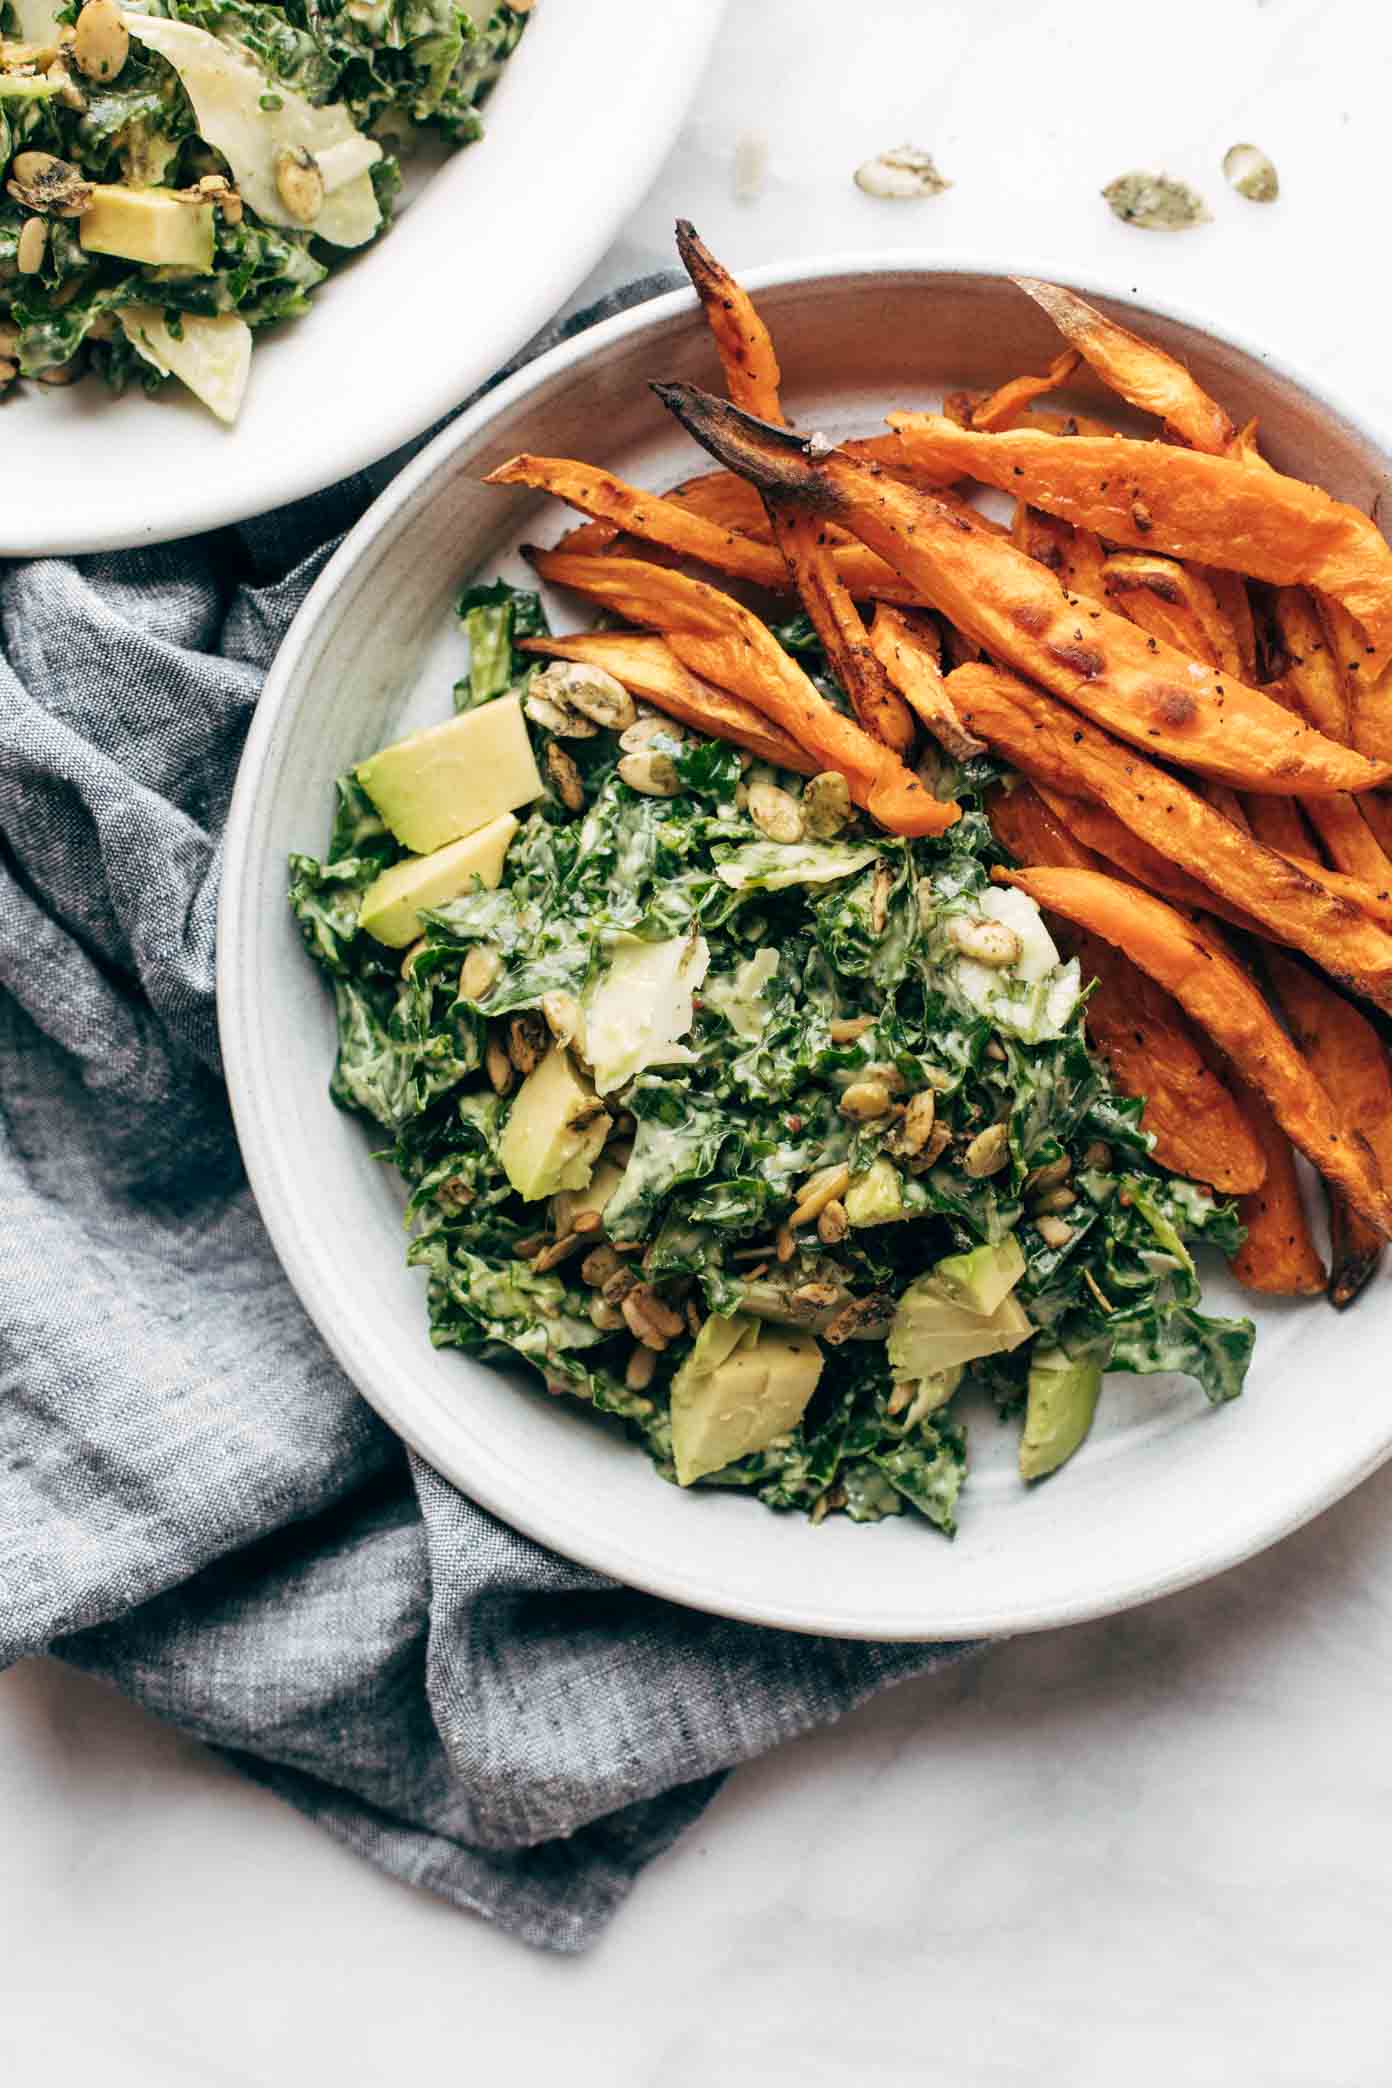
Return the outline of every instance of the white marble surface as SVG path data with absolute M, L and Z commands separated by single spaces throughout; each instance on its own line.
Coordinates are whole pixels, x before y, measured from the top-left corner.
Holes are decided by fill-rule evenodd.
M 1389 2077 L 1383 1942 L 1392 1906 L 1392 1472 L 1280 1548 L 1219 1582 L 1122 1619 L 1003 1647 L 954 1675 L 896 1691 L 843 1724 L 740 1773 L 689 1839 L 650 1871 L 607 1940 L 586 1960 L 553 1962 L 369 1871 L 297 1817 L 91 1683 L 37 1663 L 0 1679 L 0 2079 L 121 2088 L 467 2078 L 684 2088 L 950 2081 L 970 2087 L 1258 2083 L 1267 2088 L 1366 2088 Z M 1106 271 L 1307 362 L 1392 423 L 1381 212 L 1392 21 L 1370 0 L 1175 0 L 1150 18 L 1093 0 L 1062 10 L 1035 0 L 733 0 L 725 36 L 672 160 L 591 288 L 661 262 L 678 211 L 735 265 L 792 253 L 916 245 Z M 1162 165 L 1205 190 L 1216 222 L 1172 239 L 1114 225 L 1095 193 L 1115 172 Z M 850 186 L 857 160 L 906 138 L 930 147 L 957 186 L 932 204 L 875 204 Z M 1226 191 L 1218 162 L 1238 137 L 1256 138 L 1279 162 L 1284 200 L 1265 212 Z M 730 172 L 737 138 L 768 141 L 768 182 L 756 203 L 736 202 Z M 1338 1386 L 1311 1386 L 1311 1427 Z

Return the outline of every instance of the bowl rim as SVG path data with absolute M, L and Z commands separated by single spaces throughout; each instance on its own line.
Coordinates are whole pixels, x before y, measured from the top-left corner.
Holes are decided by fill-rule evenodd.
M 311 651 L 324 613 L 342 589 L 367 582 L 387 539 L 399 533 L 459 452 L 478 444 L 494 418 L 618 341 L 700 310 L 694 291 L 683 285 L 632 305 L 553 346 L 495 386 L 421 450 L 375 500 L 329 560 L 295 616 L 266 677 L 241 757 L 223 837 L 217 928 L 217 1010 L 228 1095 L 250 1187 L 281 1266 L 332 1355 L 386 1424 L 437 1470 L 456 1465 L 430 1412 L 403 1411 L 387 1372 L 377 1374 L 341 1328 L 315 1273 L 273 1188 L 270 1132 L 252 1072 L 253 1040 L 233 993 L 237 959 L 254 911 L 253 829 L 259 791 L 302 664 Z M 740 280 L 754 293 L 860 277 L 1042 277 L 1136 315 L 1174 323 L 1249 357 L 1338 419 L 1392 468 L 1392 436 L 1299 365 L 1173 299 L 1142 297 L 1110 281 L 1044 260 L 964 250 L 890 248 L 763 263 L 740 271 Z M 820 1592 L 800 1606 L 709 1583 L 658 1555 L 632 1549 L 620 1533 L 573 1528 L 560 1541 L 544 1515 L 508 1491 L 501 1469 L 458 1484 L 471 1500 L 539 1543 L 627 1585 L 691 1608 L 770 1628 L 888 1642 L 928 1642 L 944 1630 L 868 1620 L 859 1611 L 837 1614 Z M 976 1637 L 1048 1629 L 1112 1615 L 1190 1587 L 1230 1569 L 1291 1534 L 1350 1492 L 1392 1455 L 1392 1408 L 1367 1447 L 1275 1517 L 1237 1516 L 1225 1540 L 1178 1546 L 1171 1566 L 1068 1599 L 1035 1603 L 1025 1591 L 1003 1621 L 1000 1602 L 954 1608 L 953 1634 Z

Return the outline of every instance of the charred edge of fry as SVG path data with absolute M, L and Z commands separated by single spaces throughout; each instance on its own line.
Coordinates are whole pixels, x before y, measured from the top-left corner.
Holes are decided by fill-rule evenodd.
M 819 473 L 813 440 L 759 418 L 690 384 L 655 381 L 650 388 L 699 444 L 722 463 L 753 482 L 769 498 L 794 502 L 822 514 L 834 514 L 846 507 L 844 497 Z
M 1344 1192 L 1335 1185 L 1326 1185 L 1330 1234 L 1331 1256 L 1327 1294 L 1334 1309 L 1343 1310 L 1355 1301 L 1377 1270 L 1386 1244 L 1385 1239 L 1350 1203 Z

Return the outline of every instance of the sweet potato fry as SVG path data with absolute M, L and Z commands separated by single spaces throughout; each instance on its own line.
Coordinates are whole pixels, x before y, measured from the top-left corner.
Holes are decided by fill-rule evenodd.
M 1392 860 L 1392 799 L 1379 791 L 1359 794 L 1360 810 L 1386 855 Z
M 775 539 L 806 613 L 821 640 L 827 659 L 863 729 L 903 756 L 909 752 L 916 737 L 914 715 L 886 671 L 871 642 L 855 604 L 841 579 L 821 520 L 799 508 L 770 501 L 767 508 Z
M 1020 414 L 1036 400 L 1063 385 L 1076 369 L 1081 358 L 1077 350 L 1070 349 L 1056 358 L 1047 372 L 1040 376 L 1026 375 L 1010 380 L 976 404 L 971 411 L 969 425 L 981 430 L 991 431 L 1015 425 Z
M 1052 318 L 1062 334 L 1112 390 L 1129 403 L 1160 418 L 1174 434 L 1195 449 L 1221 455 L 1234 441 L 1233 423 L 1177 360 L 1108 318 L 1068 289 L 1035 279 L 1015 278 L 1016 283 Z
M 1392 936 L 1339 893 L 1309 865 L 1298 865 L 1244 834 L 1183 783 L 1005 671 L 973 664 L 948 676 L 948 690 L 965 725 L 1035 780 L 1072 796 L 1087 795 L 1108 806 L 1131 832 L 1206 885 L 1210 910 L 1240 908 L 1259 922 L 1267 935 L 1301 949 L 1353 989 L 1392 1010 Z
M 1343 1187 L 1354 1207 L 1385 1233 L 1392 1233 L 1392 1197 L 1384 1187 L 1371 1151 L 1359 1132 L 1345 1129 L 1340 1113 L 1276 1020 L 1247 973 L 1202 929 L 1157 898 L 1092 871 L 1063 869 L 993 872 L 993 877 L 1026 892 L 1044 909 L 1062 914 L 1117 947 L 1180 1002 L 1192 1019 L 1235 1061 L 1266 1098 L 1285 1133 L 1327 1178 Z
M 1377 1271 L 1386 1243 L 1384 1236 L 1353 1208 L 1342 1190 L 1330 1187 L 1327 1192 L 1331 1250 L 1331 1262 L 1328 1285 L 1329 1300 L 1336 1309 L 1342 1310 L 1354 1301 Z
M 1366 916 L 1370 921 L 1392 926 L 1392 891 L 1385 884 L 1375 884 L 1367 880 L 1330 867 L 1315 859 L 1297 856 L 1286 858 L 1305 878 L 1317 884 L 1332 898 L 1344 901 Z
M 1243 665 L 1234 639 L 1211 588 L 1197 572 L 1173 560 L 1149 553 L 1114 553 L 1105 559 L 1103 574 L 1106 599 L 1142 628 L 1177 650 L 1239 681 L 1243 678 Z
M 1248 1235 L 1231 1263 L 1234 1275 L 1247 1288 L 1266 1295 L 1315 1296 L 1326 1288 L 1326 1271 L 1312 1238 L 1297 1175 L 1293 1147 L 1263 1096 L 1233 1075 L 1233 1091 L 1250 1133 L 1262 1151 L 1267 1169 L 1260 1187 L 1239 1199 L 1239 1215 Z
M 790 579 L 863 728 L 900 754 L 907 753 L 916 737 L 913 716 L 892 685 L 869 644 L 865 629 L 839 568 L 828 528 L 790 504 L 778 509 L 768 503 L 768 522 Z M 715 339 L 731 400 L 780 425 L 784 422 L 780 393 L 781 376 L 772 340 L 750 297 L 706 249 L 687 220 L 677 225 L 678 251 L 701 301 Z
M 762 418 L 782 424 L 783 417 L 780 399 L 781 372 L 771 338 L 750 297 L 707 249 L 688 220 L 680 219 L 675 227 L 678 253 L 701 303 L 719 354 L 728 391 L 734 402 Z
M 750 704 L 689 674 L 662 638 L 625 632 L 592 632 L 562 638 L 542 637 L 519 641 L 519 650 L 596 665 L 606 670 L 634 694 L 696 730 L 746 748 L 767 762 L 808 775 L 817 772 L 818 763 L 795 741 Z
M 985 751 L 984 744 L 970 735 L 961 724 L 950 701 L 934 644 L 913 614 L 883 603 L 877 605 L 869 640 L 889 680 L 931 734 L 955 760 L 966 760 Z
M 1263 933 L 1260 923 L 1190 874 L 1136 834 L 1104 805 L 1061 793 L 1041 779 L 1035 779 L 1036 790 L 1058 822 L 1106 866 L 1119 871 L 1144 888 L 1182 908 L 1213 913 L 1246 932 Z
M 634 537 L 776 593 L 788 593 L 791 584 L 786 560 L 773 542 L 761 542 L 705 518 L 692 509 L 633 486 L 606 471 L 576 460 L 545 458 L 521 454 L 498 466 L 483 482 L 492 485 L 523 485 L 542 490 Z M 913 600 L 913 591 L 895 571 L 858 542 L 836 548 L 832 555 L 838 575 L 860 595 L 885 594 L 900 600 Z
M 852 797 L 891 831 L 906 834 L 942 833 L 961 816 L 956 804 L 935 799 L 890 750 L 831 707 L 759 619 L 731 597 L 689 576 L 639 560 L 534 552 L 531 559 L 542 579 L 587 595 L 634 622 L 660 630 L 683 666 L 747 701 L 799 743 L 821 768 L 837 768 L 845 775 Z
M 1267 952 L 1267 969 L 1277 999 L 1293 1037 L 1321 1085 L 1332 1096 L 1348 1127 L 1356 1127 L 1368 1142 L 1384 1183 L 1392 1183 L 1392 1080 L 1386 1047 L 1374 1026 L 1328 984 L 1282 952 Z M 1382 1245 L 1361 1213 L 1346 1209 L 1341 1194 L 1330 1194 L 1332 1264 L 1329 1296 L 1338 1307 L 1350 1303 L 1372 1274 Z
M 1068 592 L 1083 595 L 1098 603 L 1105 599 L 1105 552 L 1096 535 L 1022 503 L 1017 504 L 1010 540 L 1027 555 L 1053 572 Z
M 1352 744 L 1373 754 L 1380 748 L 1392 753 L 1392 659 L 1385 644 L 1373 643 L 1367 630 L 1342 603 L 1325 594 L 1316 594 L 1315 605 L 1329 654 L 1342 682 Z
M 989 793 L 986 808 L 995 838 L 1024 867 L 1038 866 L 1105 870 L 1105 864 L 1057 815 L 1056 810 L 1034 784 L 1017 777 L 1011 787 L 997 786 Z
M 1262 693 L 1175 654 L 1119 616 L 1067 594 L 1050 573 L 1009 544 L 985 535 L 967 513 L 948 508 L 938 497 L 869 470 L 835 449 L 825 454 L 687 385 L 657 385 L 658 393 L 706 449 L 775 496 L 795 499 L 840 522 L 904 576 L 918 600 L 941 611 L 991 655 L 1030 675 L 1084 713 L 1157 756 L 1176 760 L 1223 781 L 1290 793 L 1372 787 L 1384 773 L 1351 750 L 1327 742 Z M 1014 443 L 1016 434 L 965 438 L 988 446 Z
M 1303 864 L 1318 862 L 1318 852 L 1306 826 L 1299 805 L 1295 800 L 1249 793 L 1243 800 L 1250 830 L 1265 847 Z
M 1327 640 L 1314 600 L 1305 588 L 1287 587 L 1274 590 L 1270 600 L 1272 625 L 1282 658 L 1282 675 L 1304 714 L 1326 735 L 1348 743 L 1351 723 L 1342 673 Z
M 1085 1008 L 1085 1024 L 1092 1047 L 1105 1059 L 1119 1088 L 1144 1100 L 1143 1127 L 1155 1137 L 1155 1156 L 1163 1165 L 1233 1195 L 1259 1189 L 1265 1175 L 1265 1158 L 1234 1098 L 1206 1056 L 1200 1039 L 1174 999 L 1103 939 L 1065 922 L 1053 924 L 1060 947 L 1079 960 L 1084 978 L 1095 982 Z M 1102 869 L 1101 863 L 1061 824 L 1033 786 L 1023 782 L 1010 791 L 994 790 L 986 807 L 996 837 L 1024 867 Z
M 1314 486 L 1273 471 L 1257 471 L 1239 460 L 1128 438 L 1061 438 L 1019 429 L 988 435 L 959 428 L 942 416 L 891 414 L 912 464 L 928 470 L 951 470 L 1005 490 L 1118 544 L 1230 568 L 1277 585 L 1311 585 L 1331 595 L 1363 623 L 1373 644 L 1392 646 L 1392 550 L 1369 518 Z
M 1214 1070 L 1186 1014 L 1172 995 L 1109 943 L 1071 924 L 1058 930 L 1061 948 L 1079 959 L 1083 976 L 1097 981 L 1083 1016 L 1090 1040 L 1122 1091 L 1145 1099 L 1142 1126 L 1155 1136 L 1155 1156 L 1162 1165 L 1232 1196 L 1258 1191 L 1266 1178 L 1266 1155 L 1229 1088 Z
M 1241 678 L 1254 686 L 1259 685 L 1257 638 L 1252 604 L 1246 582 L 1242 575 L 1219 568 L 1190 563 L 1186 568 L 1205 581 L 1213 595 L 1241 665 Z
M 1346 794 L 1327 798 L 1313 798 L 1304 804 L 1305 813 L 1318 835 L 1331 864 L 1336 869 L 1371 883 L 1375 888 L 1385 891 L 1392 887 L 1392 865 L 1363 816 L 1358 798 Z
M 1033 406 L 1016 409 L 1012 424 L 1064 436 L 1083 434 L 1105 436 L 1117 431 L 1105 420 L 1071 412 Z M 994 395 L 984 392 L 959 391 L 945 395 L 942 408 L 944 414 L 965 428 L 975 425 L 974 415 Z M 902 476 L 912 476 L 906 466 Z

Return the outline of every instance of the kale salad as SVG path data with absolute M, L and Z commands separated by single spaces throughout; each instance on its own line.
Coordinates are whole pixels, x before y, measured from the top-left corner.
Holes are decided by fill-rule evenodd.
M 1202 1313 L 1194 1247 L 1234 1252 L 1242 1235 L 1232 1206 L 1153 1163 L 1138 1101 L 1119 1094 L 1085 1041 L 1079 965 L 1061 959 L 1032 900 L 989 879 L 1002 855 L 982 807 L 1011 777 L 987 755 L 943 766 L 939 786 L 964 812 L 941 838 L 907 840 L 877 830 L 851 808 L 841 776 L 790 774 L 644 707 L 606 672 L 517 649 L 546 626 L 538 596 L 500 583 L 467 591 L 459 604 L 471 651 L 452 716 L 343 775 L 326 858 L 292 857 L 290 904 L 337 1001 L 336 1104 L 362 1117 L 408 1188 L 409 1259 L 424 1271 L 431 1340 L 489 1361 L 524 1360 L 546 1386 L 616 1418 L 671 1482 L 743 1489 L 770 1508 L 872 1521 L 910 1511 L 951 1534 L 968 1461 L 958 1396 L 974 1383 L 1020 1433 L 1020 1474 L 1033 1482 L 1059 1467 L 1088 1433 L 1105 1371 L 1187 1373 L 1216 1404 L 1241 1391 L 1253 1326 Z M 841 698 L 809 626 L 802 618 L 774 630 L 834 703 Z
M 136 380 L 151 393 L 174 376 L 225 422 L 235 420 L 246 388 L 254 331 L 303 314 L 334 263 L 375 239 L 390 221 L 404 157 L 426 138 L 451 151 L 481 136 L 480 107 L 524 31 L 530 6 L 465 7 L 444 0 L 135 0 L 0 0 L 0 392 L 22 377 L 63 385 L 92 369 L 117 393 Z

